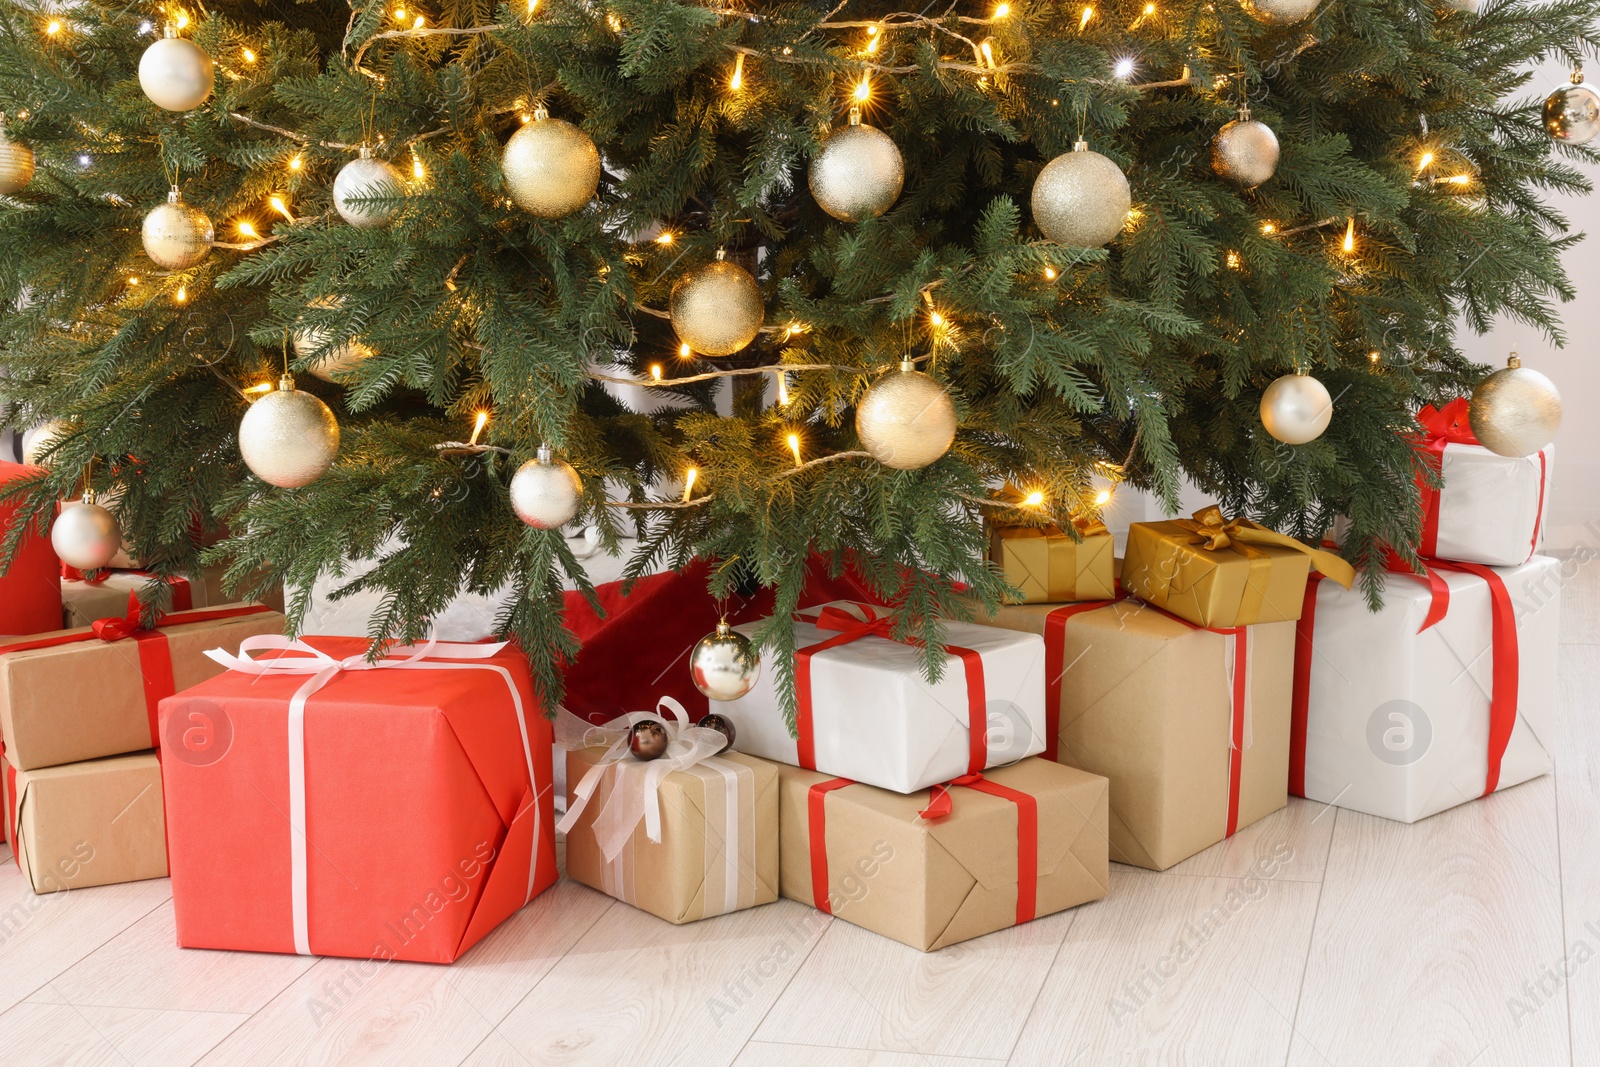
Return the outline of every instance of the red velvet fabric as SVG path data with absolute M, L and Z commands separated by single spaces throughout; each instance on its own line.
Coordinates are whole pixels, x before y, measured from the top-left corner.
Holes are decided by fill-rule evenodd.
M 567 593 L 567 626 L 585 643 L 566 677 L 566 707 L 579 717 L 600 724 L 627 712 L 654 709 L 659 698 L 668 695 L 680 701 L 695 721 L 708 712 L 708 700 L 691 682 L 688 661 L 693 645 L 714 629 L 724 609 L 731 624 L 755 621 L 770 615 L 774 605 L 773 591 L 764 589 L 752 598 L 732 598 L 721 606 L 707 593 L 708 564 L 698 560 L 681 572 L 664 572 L 638 582 L 627 596 L 621 594 L 621 583 L 611 583 L 598 589 L 608 617 L 599 620 L 578 593 Z M 799 606 L 806 607 L 841 599 L 883 603 L 848 569 L 837 579 L 828 579 L 824 562 L 814 559 Z
M 0 635 L 23 635 L 59 630 L 63 625 L 63 610 L 60 587 L 60 565 L 48 538 L 31 532 L 26 537 L 11 568 L 0 576 Z M 38 473 L 37 468 L 0 461 L 0 484 Z M 0 504 L 0 530 L 8 531 L 18 519 L 15 503 Z

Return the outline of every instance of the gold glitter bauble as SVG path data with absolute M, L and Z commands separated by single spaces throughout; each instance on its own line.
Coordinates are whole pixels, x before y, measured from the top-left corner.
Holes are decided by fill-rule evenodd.
M 958 422 L 955 407 L 947 391 L 933 378 L 915 370 L 915 365 L 908 361 L 901 363 L 899 371 L 887 373 L 868 389 L 857 405 L 856 429 L 863 446 L 879 462 L 896 469 L 919 469 L 932 463 L 948 451 L 954 439 Z
M 534 528 L 544 530 L 556 529 L 571 521 L 577 514 L 581 506 L 582 482 L 575 469 L 565 462 L 555 460 L 548 446 L 541 446 L 535 459 L 525 462 L 512 478 L 509 489 L 512 508 L 520 520 Z
M 1089 150 L 1086 141 L 1079 140 L 1071 152 L 1058 156 L 1045 166 L 1036 179 L 1032 193 L 1032 209 L 1035 221 L 1048 239 L 1064 246 L 1099 247 L 1113 240 L 1123 229 L 1131 204 L 1131 194 L 1126 177 L 1113 161 L 1100 154 Z
M 385 226 L 393 219 L 398 210 L 396 205 L 385 206 L 361 202 L 370 197 L 397 197 L 403 194 L 403 178 L 399 170 L 389 162 L 375 158 L 364 148 L 360 157 L 345 164 L 337 175 L 332 188 L 333 203 L 338 213 L 347 223 L 358 228 L 373 228 Z
M 532 122 L 526 123 L 511 136 L 504 149 L 501 163 L 507 189 L 512 199 L 521 209 L 541 218 L 560 218 L 581 210 L 595 196 L 601 172 L 600 155 L 592 139 L 577 126 L 539 111 Z
M 1274 132 L 1262 122 L 1251 119 L 1248 109 L 1242 109 L 1239 118 L 1224 125 L 1215 136 L 1211 144 L 1211 160 L 1214 171 L 1225 180 L 1243 190 L 1253 189 L 1270 179 L 1274 173 L 1280 157 L 1279 143 Z
M 18 192 L 28 185 L 35 173 L 35 158 L 31 148 L 11 141 L 6 136 L 4 130 L 0 128 L 0 194 L 9 194 Z
M 1491 374 L 1474 390 L 1469 407 L 1469 421 L 1473 432 L 1483 446 L 1500 455 L 1519 458 L 1535 454 L 1552 441 L 1561 423 L 1562 411 L 1560 393 L 1549 378 L 1537 371 L 1522 366 L 1519 358 L 1513 354 L 1506 367 Z
M 295 389 L 293 379 L 286 376 L 280 381 L 279 389 L 254 401 L 242 420 L 239 430 L 240 450 L 247 467 L 264 481 L 281 488 L 294 488 L 310 484 L 328 470 L 339 452 L 340 430 L 333 412 L 316 396 Z
M 896 200 L 903 189 L 904 165 L 902 156 L 893 139 L 877 128 L 859 123 L 859 112 L 852 112 L 851 124 L 835 131 L 826 139 L 809 168 L 809 188 L 818 204 L 830 215 L 843 221 L 854 222 L 881 216 Z
M 202 105 L 211 95 L 214 82 L 214 65 L 210 56 L 190 40 L 169 36 L 155 42 L 146 49 L 139 63 L 139 82 L 146 96 L 163 109 L 176 112 L 187 112 Z
M 1318 5 L 1319 0 L 1245 0 L 1245 5 L 1260 21 L 1275 25 L 1286 25 L 1299 22 L 1311 15 Z
M 181 200 L 175 187 L 169 194 L 168 203 L 158 206 L 146 215 L 142 227 L 143 244 L 147 254 L 157 265 L 170 270 L 183 270 L 197 265 L 209 255 L 214 238 L 214 229 L 211 221 L 204 213 Z
M 721 257 L 710 263 L 687 272 L 674 284 L 670 299 L 671 322 L 677 336 L 695 352 L 707 356 L 726 356 L 738 352 L 756 338 L 764 321 L 764 303 L 759 285 L 751 274 L 739 266 Z
M 1582 73 L 1574 73 L 1574 82 L 1559 87 L 1548 96 L 1543 105 L 1543 121 L 1546 132 L 1555 141 L 1571 144 L 1584 144 L 1593 139 L 1600 130 L 1600 95 L 1591 87 L 1581 82 Z

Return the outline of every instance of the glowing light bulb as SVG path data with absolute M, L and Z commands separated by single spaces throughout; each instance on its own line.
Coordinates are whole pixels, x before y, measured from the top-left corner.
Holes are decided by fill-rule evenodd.
M 869 79 L 864 75 L 853 91 L 853 98 L 859 102 L 864 102 L 868 100 L 870 96 L 870 86 Z
M 1236 251 L 1228 250 L 1226 257 L 1227 266 L 1234 269 L 1238 269 L 1241 264 L 1241 259 L 1239 255 Z
M 738 91 L 742 89 L 743 83 L 743 75 L 745 59 L 745 54 L 741 52 L 736 54 L 736 58 L 734 70 L 729 83 L 731 90 Z
M 1373 350 L 1369 352 L 1368 357 L 1370 363 L 1376 365 L 1381 361 L 1381 353 L 1377 350 Z
M 527 0 L 527 13 L 531 15 L 535 13 L 538 4 L 538 0 Z
M 777 398 L 779 405 L 786 405 L 789 401 L 789 396 L 787 382 L 787 373 L 780 371 L 777 374 L 778 395 Z
M 1047 266 L 1044 269 L 1043 274 L 1046 280 L 1054 281 L 1058 277 L 1058 273 L 1053 267 Z
M 249 239 L 256 239 L 259 235 L 250 221 L 242 221 L 238 223 L 237 229 L 240 235 Z
M 413 155 L 413 164 L 412 169 L 415 179 L 422 180 L 425 176 L 425 169 L 419 157 Z
M 394 12 L 394 16 L 397 21 L 404 21 L 407 16 L 407 11 L 402 7 L 400 8 L 396 8 Z
M 1148 3 L 1145 7 L 1143 13 L 1146 17 L 1154 15 L 1157 9 L 1155 3 Z
M 663 376 L 662 368 L 660 364 L 652 364 L 649 369 L 653 379 L 658 382 L 662 380 Z
M 1261 223 L 1260 231 L 1263 235 L 1270 236 L 1276 233 L 1277 229 L 1276 225 L 1269 221 Z
M 1354 220 L 1352 216 L 1348 221 L 1347 228 L 1342 245 L 1344 252 L 1352 254 L 1355 250 L 1355 241 Z
M 187 296 L 186 286 L 182 285 L 181 284 L 175 295 L 175 301 L 180 304 L 186 302 Z
M 426 21 L 424 17 L 420 15 L 418 15 L 415 20 L 413 25 L 413 29 L 420 29 L 424 26 Z
M 796 468 L 802 465 L 799 434 L 791 433 L 787 435 L 787 443 L 794 457 Z
M 269 198 L 269 203 L 272 208 L 283 216 L 289 221 L 294 221 L 294 217 L 289 211 L 284 200 L 279 196 L 276 195 Z
M 182 30 L 186 28 L 190 21 L 186 13 L 178 12 L 176 20 L 176 26 L 178 30 Z
M 489 413 L 486 411 L 479 411 L 477 415 L 474 429 L 468 444 L 476 445 L 483 430 L 489 418 Z
M 655 238 L 655 242 L 661 245 L 671 245 L 674 240 L 674 234 L 670 231 L 664 231 Z
M 608 26 L 613 33 L 620 33 L 622 27 L 622 23 L 620 17 L 614 13 L 607 14 L 607 22 Z
M 1425 151 L 1419 159 L 1417 168 L 1419 172 L 1425 170 L 1431 165 L 1434 160 L 1434 154 L 1430 151 Z
M 298 154 L 290 159 L 287 167 L 292 171 L 298 171 L 302 169 L 303 165 L 303 157 Z
M 980 51 L 988 67 L 992 69 L 996 67 L 991 41 L 986 39 L 980 43 Z
M 140 278 L 137 276 L 130 276 L 127 281 L 128 286 L 133 287 L 137 287 L 140 283 Z
M 58 20 L 51 20 L 46 27 L 46 31 L 47 35 L 52 36 L 58 35 L 62 31 L 63 27 L 62 23 Z
M 683 359 L 688 359 L 692 357 L 692 347 L 686 342 L 680 344 L 678 356 Z
M 255 63 L 257 60 L 257 56 L 255 52 L 247 47 L 242 49 L 242 56 L 246 63 Z
M 1079 27 L 1080 33 L 1084 30 L 1095 14 L 1093 6 L 1085 6 L 1082 10 L 1080 18 L 1080 25 Z
M 937 311 L 932 311 L 929 316 L 929 320 L 931 325 L 936 328 L 940 328 L 944 326 L 946 321 L 942 314 Z
M 1470 175 L 1466 174 L 1460 174 L 1449 177 L 1448 181 L 1451 184 L 1460 186 L 1469 185 L 1472 179 Z
M 1102 507 L 1109 503 L 1112 497 L 1112 491 L 1109 489 L 1102 489 L 1095 495 L 1094 502 L 1097 507 Z
M 1129 77 L 1133 74 L 1135 67 L 1134 60 L 1128 57 L 1124 57 L 1116 62 L 1114 69 L 1114 73 L 1116 77 L 1125 79 Z
M 1042 492 L 1036 490 L 1028 494 L 1023 501 L 1023 505 L 1029 507 L 1040 507 L 1044 502 L 1045 498 Z
M 698 473 L 696 468 L 691 467 L 686 473 L 682 501 L 687 504 L 691 499 L 693 488 L 697 479 Z
M 999 19 L 1007 17 L 1010 13 L 1011 9 L 1009 3 L 1001 3 L 994 9 L 994 18 Z
M 880 33 L 879 27 L 875 26 L 870 26 L 867 31 L 869 39 L 864 50 L 869 54 L 875 54 L 878 49 L 880 41 L 879 33 Z
M 242 391 L 248 394 L 264 394 L 270 392 L 274 389 L 274 385 L 270 382 L 265 382 L 248 388 Z

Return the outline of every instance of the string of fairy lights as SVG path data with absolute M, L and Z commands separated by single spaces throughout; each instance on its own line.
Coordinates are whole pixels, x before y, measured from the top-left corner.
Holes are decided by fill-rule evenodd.
M 765 51 L 730 41 L 726 91 L 749 92 L 762 64 L 834 64 L 843 55 L 854 70 L 844 93 L 849 122 L 830 130 L 807 175 L 814 199 L 831 216 L 847 224 L 882 215 L 900 198 L 904 163 L 891 137 L 863 121 L 864 110 L 881 94 L 873 81 L 924 72 L 928 65 L 888 60 L 890 37 L 911 34 L 957 47 L 962 55 L 937 57 L 934 70 L 973 76 L 985 89 L 1012 75 L 1041 73 L 1041 66 L 1006 55 L 994 31 L 1016 16 L 1011 2 L 997 3 L 985 17 L 895 12 L 868 20 L 837 18 L 844 1 L 807 31 L 850 40 L 823 58 L 788 45 Z M 935 300 L 936 280 L 920 290 L 931 351 L 877 377 L 857 401 L 857 429 L 864 449 L 806 460 L 798 430 L 782 435 L 795 464 L 777 476 L 788 478 L 826 463 L 860 459 L 908 470 L 927 466 L 948 451 L 956 436 L 956 410 L 942 384 L 917 367 L 953 341 L 959 327 Z M 585 208 L 596 196 L 602 168 L 598 148 L 578 126 L 550 115 L 541 103 L 554 84 L 493 111 L 521 117 L 501 157 L 509 203 L 538 218 L 557 219 Z M 786 343 L 811 328 L 805 322 L 767 323 L 761 287 L 752 274 L 719 248 L 715 260 L 687 269 L 672 287 L 670 309 L 634 308 L 672 323 L 682 360 L 732 356 L 763 334 Z M 420 145 L 450 132 L 445 126 L 392 143 L 365 122 L 361 143 L 322 141 L 233 110 L 232 121 L 288 141 L 283 166 L 296 179 L 309 170 L 308 149 L 358 152 L 334 177 L 332 212 L 354 227 L 382 227 L 394 220 L 409 179 L 387 156 L 409 155 L 410 183 L 428 180 Z M 1047 162 L 1032 190 L 1033 215 L 1049 243 L 1065 248 L 1105 246 L 1143 219 L 1121 169 L 1080 137 L 1073 150 Z M 281 381 L 242 391 L 257 395 L 240 427 L 241 450 L 253 473 L 285 489 L 311 483 L 331 466 L 338 453 L 338 421 L 320 398 L 295 389 L 286 356 Z M 239 241 L 219 241 L 206 213 L 183 200 L 175 173 L 167 200 L 145 216 L 143 247 L 178 304 L 190 300 L 191 271 L 216 248 L 249 254 L 282 239 L 254 217 L 231 221 Z M 217 68 L 234 80 L 259 67 L 260 48 L 244 42 L 219 62 L 182 34 L 192 24 L 187 12 L 168 7 L 163 31 L 139 63 L 140 86 L 156 105 L 181 115 L 209 101 Z M 1211 146 L 1217 175 L 1245 193 L 1271 178 L 1278 161 L 1278 139 L 1244 104 L 1242 74 L 1217 78 L 1209 90 L 1223 99 L 1236 78 L 1241 99 L 1237 119 L 1220 128 Z M 581 506 L 582 483 L 573 469 L 543 448 L 513 476 L 511 505 L 528 525 L 550 530 L 571 521 Z M 1314 440 L 1332 417 L 1332 400 L 1303 367 L 1269 385 L 1261 410 L 1269 433 L 1292 444 Z M 605 383 L 667 389 L 725 377 L 773 375 L 780 405 L 788 404 L 790 373 L 827 372 L 872 376 L 873 369 L 810 361 L 667 375 L 658 362 L 639 380 L 590 369 L 588 378 Z M 387 13 L 392 25 L 362 40 L 348 61 L 350 68 L 382 84 L 385 76 L 362 65 L 379 42 L 490 35 L 510 28 L 502 23 L 464 28 L 430 25 L 426 14 L 400 3 Z M 299 356 L 322 355 L 311 372 L 332 381 L 372 351 L 356 340 L 330 346 L 327 334 L 307 329 L 292 339 Z M 1460 192 L 1474 183 L 1465 159 L 1425 140 L 1417 158 L 1416 185 Z M 1275 240 L 1341 226 L 1333 252 L 1347 258 L 1358 253 L 1358 222 L 1353 214 L 1290 226 L 1263 220 L 1260 233 Z M 1138 90 L 1200 89 L 1187 64 L 1176 79 L 1135 83 L 1135 60 L 1123 55 L 1110 60 L 1110 76 L 1083 81 Z M 1285 25 L 1309 18 L 1318 0 L 1245 0 L 1263 22 Z M 677 508 L 703 505 L 715 494 L 692 495 L 700 472 L 691 467 L 680 499 L 612 506 Z M 489 413 L 479 412 L 471 440 L 438 445 L 443 454 L 511 451 L 479 442 Z M 0 126 L 0 193 L 22 170 L 5 162 L 29 150 L 6 140 Z M 54 16 L 40 26 L 46 39 L 63 42 L 79 31 L 68 17 Z M 1044 495 L 1036 490 L 1017 499 L 977 499 L 984 506 L 1045 508 Z M 285 190 L 267 197 L 267 206 L 290 225 L 301 223 Z M 1075 23 L 1080 35 L 1112 16 L 1085 3 Z M 1136 10 L 1128 30 L 1159 24 L 1161 13 L 1155 2 Z M 719 18 L 759 21 L 761 14 L 729 6 L 712 6 Z M 617 13 L 596 9 L 612 34 L 627 32 Z M 662 228 L 649 240 L 670 247 L 681 234 Z M 526 20 L 539 18 L 540 0 L 526 0 Z M 1228 250 L 1227 266 L 1243 269 L 1241 253 Z M 1063 268 L 1049 264 L 1042 277 L 1054 283 Z M 1578 73 L 1571 91 L 1592 94 Z M 1107 469 L 1126 472 L 1134 454 Z M 1091 505 L 1104 506 L 1110 490 L 1100 490 Z M 138 275 L 128 276 L 130 290 L 144 284 Z

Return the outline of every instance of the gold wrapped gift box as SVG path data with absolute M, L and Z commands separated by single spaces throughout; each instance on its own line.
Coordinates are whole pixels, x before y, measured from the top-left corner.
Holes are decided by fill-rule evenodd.
M 990 560 L 1001 569 L 1007 582 L 1022 592 L 1021 603 L 1054 603 L 1108 598 L 1114 595 L 1113 541 L 1104 523 L 1081 521 L 1075 524 L 1082 541 L 1076 541 L 1057 526 L 1035 527 L 1005 526 L 995 528 L 991 533 Z

